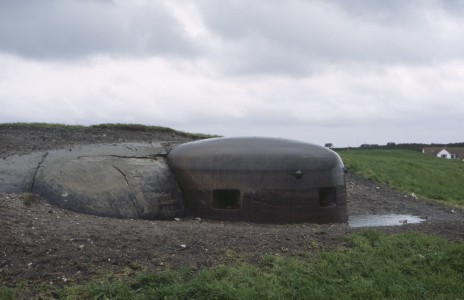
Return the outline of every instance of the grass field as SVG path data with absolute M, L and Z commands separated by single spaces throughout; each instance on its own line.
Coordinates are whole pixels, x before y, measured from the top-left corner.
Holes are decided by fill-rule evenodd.
M 365 177 L 379 182 L 386 183 L 407 192 L 411 192 L 432 199 L 440 200 L 463 206 L 464 204 L 464 162 L 456 160 L 449 160 L 426 155 L 415 151 L 399 150 L 351 150 L 349 151 L 340 151 L 339 153 L 348 169 Z
M 388 235 L 376 230 L 365 230 L 350 236 L 350 248 L 328 253 L 301 253 L 299 257 L 288 258 L 272 255 L 264 256 L 260 262 L 252 265 L 244 262 L 238 256 L 234 262 L 197 272 L 186 269 L 156 274 L 128 269 L 125 274 L 114 274 L 85 285 L 76 285 L 61 289 L 45 286 L 40 287 L 42 298 L 67 299 L 379 299 L 383 298 L 398 299 L 461 299 L 464 295 L 464 243 L 451 243 L 440 238 L 414 233 Z M 27 284 L 22 287 L 8 288 L 0 283 L 0 299 L 15 299 L 23 297 Z

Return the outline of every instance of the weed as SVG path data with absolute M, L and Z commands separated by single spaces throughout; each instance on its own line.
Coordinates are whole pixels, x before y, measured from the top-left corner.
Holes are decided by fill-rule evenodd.
M 310 247 L 312 249 L 316 250 L 320 250 L 321 247 L 317 240 L 311 240 Z
M 33 204 L 36 199 L 34 195 L 34 194 L 26 192 L 27 193 L 22 193 L 20 196 L 20 198 L 25 206 L 29 207 Z

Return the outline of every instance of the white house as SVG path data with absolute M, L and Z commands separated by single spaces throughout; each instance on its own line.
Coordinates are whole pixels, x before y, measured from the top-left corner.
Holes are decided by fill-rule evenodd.
M 464 147 L 424 147 L 422 153 L 427 154 L 442 158 L 451 159 L 455 159 L 464 160 Z
M 456 157 L 456 155 L 449 152 L 445 149 L 443 149 L 437 153 L 436 156 L 439 157 L 449 159 L 455 159 Z

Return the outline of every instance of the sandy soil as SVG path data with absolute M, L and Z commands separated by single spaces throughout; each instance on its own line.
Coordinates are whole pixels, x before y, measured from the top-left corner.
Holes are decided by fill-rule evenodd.
M 212 221 L 202 220 L 194 217 L 185 219 L 168 221 L 126 220 L 105 218 L 71 212 L 49 205 L 46 200 L 37 196 L 32 205 L 26 206 L 18 194 L 0 194 L 0 279 L 10 283 L 26 280 L 61 285 L 85 281 L 93 276 L 110 272 L 120 273 L 127 269 L 142 268 L 153 271 L 186 266 L 197 268 L 216 265 L 239 256 L 251 261 L 267 253 L 286 255 L 298 255 L 303 252 L 334 250 L 349 246 L 348 235 L 357 229 L 351 228 L 346 224 L 330 224 L 326 225 L 306 224 L 276 225 Z M 364 179 L 354 174 L 347 173 L 347 185 L 350 216 L 368 214 L 411 214 L 425 219 L 422 223 L 380 228 L 388 232 L 418 231 L 441 236 L 449 240 L 464 241 L 464 212 L 459 209 L 428 201 Z M 15 154 L 26 154 L 34 151 L 64 148 L 80 144 L 128 142 L 151 142 L 155 140 L 172 140 L 187 141 L 185 137 L 136 131 L 89 129 L 35 129 L 2 126 L 0 130 L 0 159 Z

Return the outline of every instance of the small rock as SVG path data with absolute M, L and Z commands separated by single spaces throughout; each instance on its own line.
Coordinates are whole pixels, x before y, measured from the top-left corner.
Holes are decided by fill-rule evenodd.
M 180 248 L 186 249 L 187 247 L 187 245 L 183 244 L 179 245 L 182 247 Z
M 200 221 L 201 221 L 201 218 L 200 217 L 196 217 L 195 220 Z
M 413 193 L 411 193 L 411 196 L 416 199 L 419 198 Z
M 83 250 L 84 246 L 84 244 L 80 244 L 82 245 L 79 245 L 79 249 L 82 250 Z
M 179 218 L 174 218 L 175 221 L 181 221 L 181 219 Z
M 455 213 L 455 210 L 453 209 L 452 208 L 451 213 Z
M 408 222 L 406 218 L 405 220 L 400 220 L 399 222 L 402 224 L 406 224 Z

